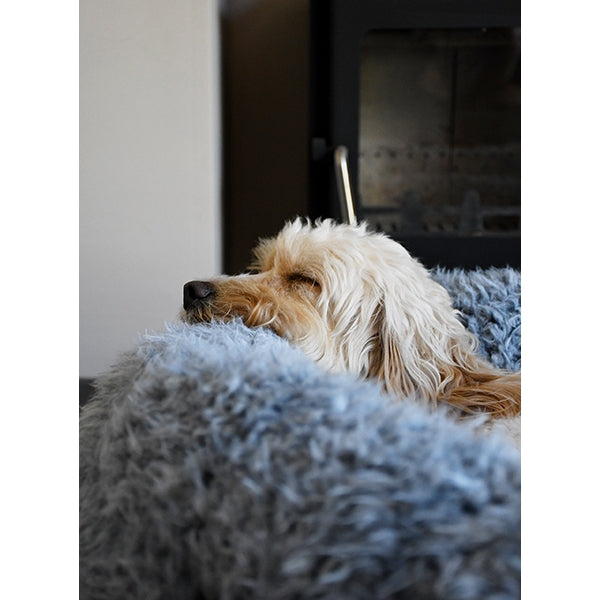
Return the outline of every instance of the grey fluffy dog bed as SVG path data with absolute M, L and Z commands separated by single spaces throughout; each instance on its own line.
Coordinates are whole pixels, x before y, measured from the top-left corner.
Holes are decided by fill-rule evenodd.
M 469 271 L 458 269 L 436 269 L 431 272 L 432 277 L 447 289 L 451 296 L 455 307 L 460 311 L 463 324 L 479 338 L 481 353 L 497 368 L 520 370 L 521 366 L 521 279 L 519 271 L 509 268 L 491 268 Z
M 264 330 L 251 330 L 237 321 L 226 325 L 170 325 L 164 333 L 147 336 L 99 381 L 95 399 L 82 410 L 80 421 L 80 598 L 85 599 L 358 599 L 401 598 L 481 600 L 519 598 L 520 581 L 520 470 L 518 453 L 498 438 L 481 436 L 440 414 L 430 414 L 412 402 L 392 403 L 372 384 L 327 374 L 283 340 Z M 482 332 L 496 325 L 488 316 L 476 324 Z

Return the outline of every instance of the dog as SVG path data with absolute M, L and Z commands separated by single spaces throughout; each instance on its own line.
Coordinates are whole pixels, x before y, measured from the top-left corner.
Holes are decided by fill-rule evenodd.
M 287 223 L 276 237 L 261 241 L 254 252 L 255 260 L 248 273 L 231 277 L 223 276 L 207 281 L 191 281 L 185 284 L 182 319 L 190 323 L 241 318 L 248 327 L 267 327 L 300 348 L 306 355 L 332 372 L 350 372 L 362 378 L 379 380 L 386 391 L 399 398 L 418 397 L 434 405 L 445 404 L 455 408 L 462 416 L 484 412 L 491 419 L 517 418 L 521 411 L 520 374 L 496 369 L 477 354 L 477 340 L 461 323 L 445 288 L 433 280 L 424 266 L 411 256 L 403 246 L 383 234 L 370 232 L 366 224 L 348 225 L 326 220 L 311 223 L 298 219 Z

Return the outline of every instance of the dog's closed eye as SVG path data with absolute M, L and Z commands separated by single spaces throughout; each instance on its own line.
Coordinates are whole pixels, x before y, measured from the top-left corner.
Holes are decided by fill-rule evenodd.
M 287 278 L 290 283 L 309 286 L 313 288 L 320 289 L 320 285 L 318 281 L 314 278 L 304 273 L 290 273 Z

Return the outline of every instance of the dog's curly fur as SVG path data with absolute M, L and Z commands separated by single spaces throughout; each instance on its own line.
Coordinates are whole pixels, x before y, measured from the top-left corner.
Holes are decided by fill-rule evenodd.
M 378 378 L 387 391 L 401 397 L 414 395 L 435 403 L 448 403 L 466 413 L 485 411 L 495 418 L 520 415 L 520 374 L 496 369 L 477 355 L 477 340 L 460 324 L 447 291 L 430 277 L 426 269 L 399 244 L 382 234 L 369 232 L 365 223 L 357 226 L 341 225 L 327 219 L 313 225 L 297 219 L 287 224 L 275 238 L 264 240 L 257 247 L 251 273 L 230 277 L 223 276 L 202 284 L 207 291 L 185 307 L 181 317 L 189 323 L 240 318 L 250 327 L 267 327 L 299 347 L 310 357 L 331 371 L 354 373 L 364 378 Z

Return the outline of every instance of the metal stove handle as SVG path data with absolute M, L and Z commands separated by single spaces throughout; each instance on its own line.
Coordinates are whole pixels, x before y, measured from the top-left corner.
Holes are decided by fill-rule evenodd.
M 342 217 L 351 225 L 357 225 L 357 220 L 354 205 L 350 182 L 348 164 L 348 149 L 344 146 L 337 146 L 334 151 L 334 166 L 338 193 Z

